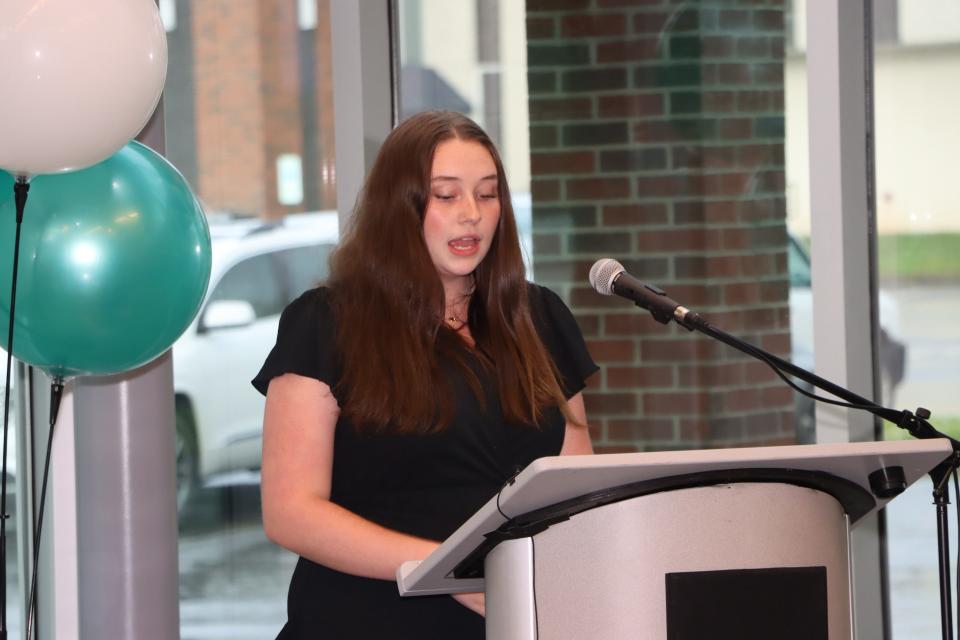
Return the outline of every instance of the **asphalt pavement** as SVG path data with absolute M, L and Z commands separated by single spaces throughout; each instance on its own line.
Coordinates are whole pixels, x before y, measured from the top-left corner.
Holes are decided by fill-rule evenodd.
M 275 637 L 286 618 L 286 591 L 297 558 L 293 554 L 274 545 L 267 540 L 262 529 L 258 486 L 238 486 L 203 490 L 182 515 L 179 548 L 181 640 L 261 640 Z

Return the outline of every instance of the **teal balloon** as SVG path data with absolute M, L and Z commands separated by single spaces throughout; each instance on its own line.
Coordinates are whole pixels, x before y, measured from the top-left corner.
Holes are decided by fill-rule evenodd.
M 37 176 L 31 181 L 22 224 L 19 272 L 16 297 L 13 355 L 53 376 L 102 375 L 117 373 L 145 364 L 168 349 L 190 324 L 202 302 L 210 279 L 211 249 L 209 230 L 201 206 L 184 178 L 167 160 L 144 145 L 133 142 L 99 164 L 76 172 Z M 15 231 L 14 177 L 0 170 L 0 331 L 3 347 L 7 347 Z

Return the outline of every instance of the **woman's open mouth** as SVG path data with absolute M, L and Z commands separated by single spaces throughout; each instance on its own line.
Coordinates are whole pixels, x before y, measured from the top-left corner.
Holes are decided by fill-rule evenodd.
M 454 254 L 462 256 L 469 256 L 474 254 L 479 250 L 480 244 L 480 238 L 476 236 L 462 236 L 454 239 L 448 242 L 448 246 Z

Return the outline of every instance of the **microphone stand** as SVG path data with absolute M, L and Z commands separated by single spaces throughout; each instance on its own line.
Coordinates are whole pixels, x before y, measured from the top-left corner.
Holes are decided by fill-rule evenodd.
M 666 324 L 672 320 L 689 331 L 697 331 L 764 362 L 781 374 L 787 373 L 850 403 L 854 408 L 863 409 L 906 430 L 917 439 L 946 438 L 953 448 L 953 454 L 929 472 L 934 487 L 933 495 L 937 510 L 937 535 L 938 541 L 941 626 L 943 640 L 953 640 L 952 603 L 947 508 L 949 501 L 947 486 L 950 474 L 955 473 L 960 465 L 960 442 L 939 432 L 928 421 L 932 412 L 922 407 L 913 412 L 886 408 L 845 388 L 833 383 L 715 327 L 698 314 L 674 302 L 661 290 L 645 285 L 654 295 L 646 295 L 635 301 L 636 305 L 649 311 L 658 322 Z M 905 486 L 892 477 L 887 487 L 890 496 L 897 495 Z

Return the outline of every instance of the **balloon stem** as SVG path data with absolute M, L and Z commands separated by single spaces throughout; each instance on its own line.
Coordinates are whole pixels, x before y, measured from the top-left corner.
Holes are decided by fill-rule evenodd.
M 23 219 L 24 211 L 28 193 L 30 186 L 25 177 L 19 176 L 14 185 L 15 198 L 16 218 L 17 225 L 21 223 Z
M 56 376 L 51 383 L 50 418 L 50 423 L 51 427 L 56 424 L 60 406 L 64 384 L 64 379 L 60 376 Z

